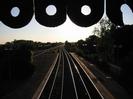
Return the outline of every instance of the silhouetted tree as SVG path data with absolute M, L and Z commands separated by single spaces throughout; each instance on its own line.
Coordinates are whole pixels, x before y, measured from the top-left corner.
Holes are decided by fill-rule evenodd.
M 102 60 L 103 59 L 105 61 L 115 62 L 114 61 L 114 57 L 113 59 L 114 51 L 113 44 L 114 40 L 112 36 L 114 32 L 117 28 L 118 27 L 114 25 L 111 21 L 106 18 L 105 18 L 101 20 L 99 24 L 99 28 L 98 28 L 95 30 L 93 31 L 97 33 L 93 33 L 99 36 L 100 37 L 99 42 L 97 45 L 98 47 L 98 49 L 97 49 Z
M 78 40 L 76 44 L 79 49 L 84 49 L 84 46 L 86 46 L 86 42 L 83 40 Z
M 97 53 L 97 48 L 99 40 L 100 40 L 98 36 L 94 35 L 92 35 L 87 38 L 86 39 L 87 48 L 89 52 L 89 54 L 93 53 Z

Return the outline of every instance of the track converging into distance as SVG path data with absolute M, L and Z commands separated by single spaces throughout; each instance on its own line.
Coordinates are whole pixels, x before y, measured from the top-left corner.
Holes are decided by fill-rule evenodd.
M 40 89 L 37 93 L 37 94 L 34 95 L 32 99 L 104 99 L 104 98 L 94 84 L 86 73 L 81 66 L 74 57 L 63 48 L 59 49 L 59 52 L 55 60 L 53 65 L 50 67 L 49 74 L 48 72 L 44 81 L 40 86 L 39 90 Z

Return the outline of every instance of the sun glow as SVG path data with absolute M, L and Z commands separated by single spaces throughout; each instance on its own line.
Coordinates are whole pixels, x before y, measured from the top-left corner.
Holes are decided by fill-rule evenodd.
M 88 37 L 90 35 L 91 35 L 95 25 L 87 28 L 84 28 L 76 25 L 70 20 L 68 16 L 67 17 L 66 22 L 65 20 L 64 24 L 60 25 L 61 26 L 51 28 L 40 25 L 35 19 L 35 16 L 34 16 L 31 21 L 28 25 L 20 29 L 13 29 L 6 26 L 4 24 L 0 23 L 1 28 L 0 31 L 0 43 L 4 43 L 8 41 L 13 41 L 15 39 L 20 39 L 31 40 L 45 42 L 65 42 L 67 40 L 71 42 L 74 42 L 79 40 L 80 39 L 84 39 Z
M 88 27 L 83 27 L 85 28 L 76 25 L 70 20 L 68 16 L 67 17 L 66 21 L 61 25 L 57 27 L 53 27 L 51 28 L 40 25 L 35 19 L 35 14 L 29 24 L 22 28 L 18 29 L 9 28 L 9 27 L 5 25 L 1 22 L 0 23 L 0 43 L 4 43 L 9 41 L 13 41 L 15 39 L 19 40 L 20 39 L 29 40 L 45 42 L 65 42 L 67 40 L 71 42 L 75 42 L 81 39 L 84 39 L 90 36 L 88 35 L 92 35 L 93 29 L 99 25 L 97 24 L 96 24 L 92 26 Z M 124 4 L 121 8 L 121 10 L 123 13 L 123 19 L 125 24 L 133 24 L 133 14 L 131 10 L 128 6 Z M 49 16 L 53 16 L 57 11 L 56 7 L 53 5 L 46 7 L 46 12 L 47 12 Z M 87 15 L 91 13 L 91 7 L 90 9 L 88 5 L 84 5 L 86 6 L 81 7 L 81 10 L 82 14 Z M 15 7 L 11 9 L 11 14 L 13 17 L 17 17 L 21 12 L 18 7 Z M 105 13 L 104 16 L 106 16 Z

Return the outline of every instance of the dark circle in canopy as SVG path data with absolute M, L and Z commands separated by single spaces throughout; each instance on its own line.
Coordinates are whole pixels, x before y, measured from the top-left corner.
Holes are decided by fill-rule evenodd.
M 67 3 L 67 13 L 69 17 L 75 24 L 83 27 L 87 27 L 95 24 L 102 18 L 104 11 L 104 0 L 88 0 L 90 1 L 86 0 L 68 0 Z M 86 5 L 90 7 L 91 11 L 92 12 L 88 15 L 83 15 L 81 12 L 81 7 L 83 6 Z
M 60 25 L 64 23 L 66 19 L 66 6 L 64 0 L 57 0 L 59 1 L 55 0 L 35 0 L 35 9 L 36 7 L 35 12 L 35 17 L 38 22 L 42 25 L 49 27 L 55 27 Z M 51 15 L 51 16 L 47 14 L 45 10 L 49 5 L 54 5 L 56 7 L 57 11 L 54 15 Z
M 16 0 L 12 1 L 8 0 L 1 0 L 0 6 L 1 8 L 0 10 L 1 20 L 4 24 L 12 28 L 20 28 L 25 26 L 29 23 L 33 16 L 33 0 L 22 0 L 20 1 Z M 11 11 L 13 7 L 18 7 L 20 11 L 19 15 L 16 17 L 12 16 Z

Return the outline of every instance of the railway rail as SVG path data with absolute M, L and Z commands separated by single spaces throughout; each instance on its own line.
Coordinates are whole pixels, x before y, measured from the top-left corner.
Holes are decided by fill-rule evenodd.
M 95 85 L 91 80 L 88 75 L 84 72 L 83 68 L 81 68 L 80 64 L 74 59 L 72 55 L 71 55 L 63 48 L 62 47 L 59 51 L 59 53 L 54 63 L 51 67 L 51 69 L 49 69 L 49 73 L 46 75 L 45 79 L 40 85 L 37 90 L 41 90 L 35 93 L 32 99 L 105 99 L 100 92 L 96 87 Z

